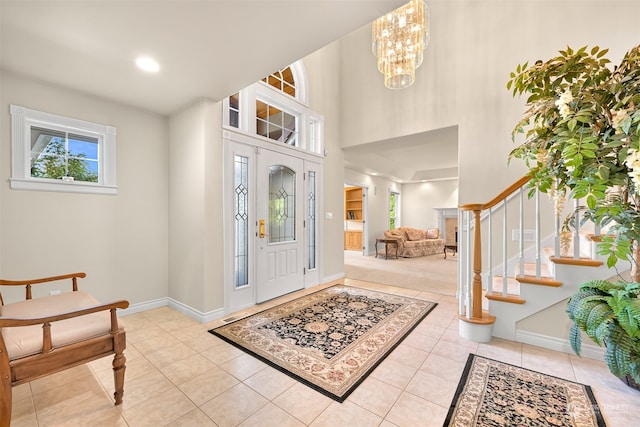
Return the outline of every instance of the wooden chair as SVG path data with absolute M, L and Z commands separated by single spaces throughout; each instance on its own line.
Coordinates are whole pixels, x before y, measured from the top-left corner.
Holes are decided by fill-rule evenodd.
M 113 365 L 115 389 L 114 396 L 116 406 L 122 403 L 126 359 L 123 353 L 126 347 L 126 334 L 116 315 L 116 309 L 126 309 L 130 303 L 123 300 L 102 305 L 89 294 L 78 290 L 77 279 L 86 277 L 86 273 L 74 273 L 65 275 L 31 280 L 12 281 L 0 279 L 0 286 L 26 286 L 26 300 L 5 305 L 0 292 L 0 427 L 9 427 L 11 419 L 12 399 L 12 387 L 31 381 L 35 379 L 114 354 Z M 73 292 L 32 299 L 32 285 L 71 279 Z

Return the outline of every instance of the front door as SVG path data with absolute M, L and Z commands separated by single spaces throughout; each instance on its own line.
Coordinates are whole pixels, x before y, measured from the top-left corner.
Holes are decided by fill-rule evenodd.
M 303 233 L 304 215 L 304 163 L 301 159 L 262 149 L 257 156 L 257 230 L 256 234 L 257 274 L 256 298 L 258 303 L 304 288 L 304 237 Z

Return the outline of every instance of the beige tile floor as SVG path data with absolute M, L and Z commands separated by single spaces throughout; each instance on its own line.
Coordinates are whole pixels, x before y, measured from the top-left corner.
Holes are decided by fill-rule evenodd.
M 509 341 L 496 339 L 482 345 L 462 339 L 457 334 L 456 303 L 453 297 L 345 279 L 344 283 L 397 293 L 438 302 L 438 306 L 359 387 L 344 403 L 340 404 L 301 384 L 210 334 L 206 330 L 221 324 L 220 320 L 203 325 L 168 307 L 148 311 L 123 317 L 126 325 L 128 344 L 124 404 L 120 407 L 113 406 L 111 358 L 104 359 L 16 387 L 14 394 L 12 427 L 29 426 L 303 426 L 441 426 L 446 414 L 468 354 L 474 353 L 557 376 L 591 385 L 609 426 L 636 426 L 640 417 L 640 392 L 631 390 L 610 374 L 604 363 Z M 260 310 L 299 294 L 258 306 Z

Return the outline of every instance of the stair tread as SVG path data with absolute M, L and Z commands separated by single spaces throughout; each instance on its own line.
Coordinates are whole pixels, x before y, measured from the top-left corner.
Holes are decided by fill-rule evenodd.
M 518 295 L 509 294 L 505 296 L 501 294 L 490 294 L 485 295 L 485 297 L 490 300 L 507 302 L 510 303 L 521 304 L 525 304 L 523 303 L 527 302 Z
M 580 254 L 580 258 L 585 258 L 590 259 L 592 258 L 591 253 L 590 247 L 585 247 L 581 244 Z M 551 247 L 543 247 L 542 250 L 545 256 L 549 258 L 556 257 L 555 248 Z M 565 252 L 570 255 L 560 255 L 560 257 L 565 257 L 569 258 L 569 257 L 573 258 L 573 245 Z
M 558 281 L 551 277 L 537 277 L 534 275 L 525 275 L 523 276 L 517 276 L 516 279 L 520 283 L 535 284 L 549 286 L 558 287 L 562 286 L 562 282 Z
M 556 264 L 575 265 L 587 266 L 598 267 L 604 264 L 602 261 L 591 259 L 593 258 L 585 257 L 576 258 L 570 257 L 551 257 L 550 261 Z

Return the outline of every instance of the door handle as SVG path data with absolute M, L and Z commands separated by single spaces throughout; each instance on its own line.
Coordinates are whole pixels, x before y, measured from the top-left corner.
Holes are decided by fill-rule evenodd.
M 265 236 L 265 221 L 264 219 L 260 219 L 259 222 L 259 236 L 260 238 L 264 238 Z

